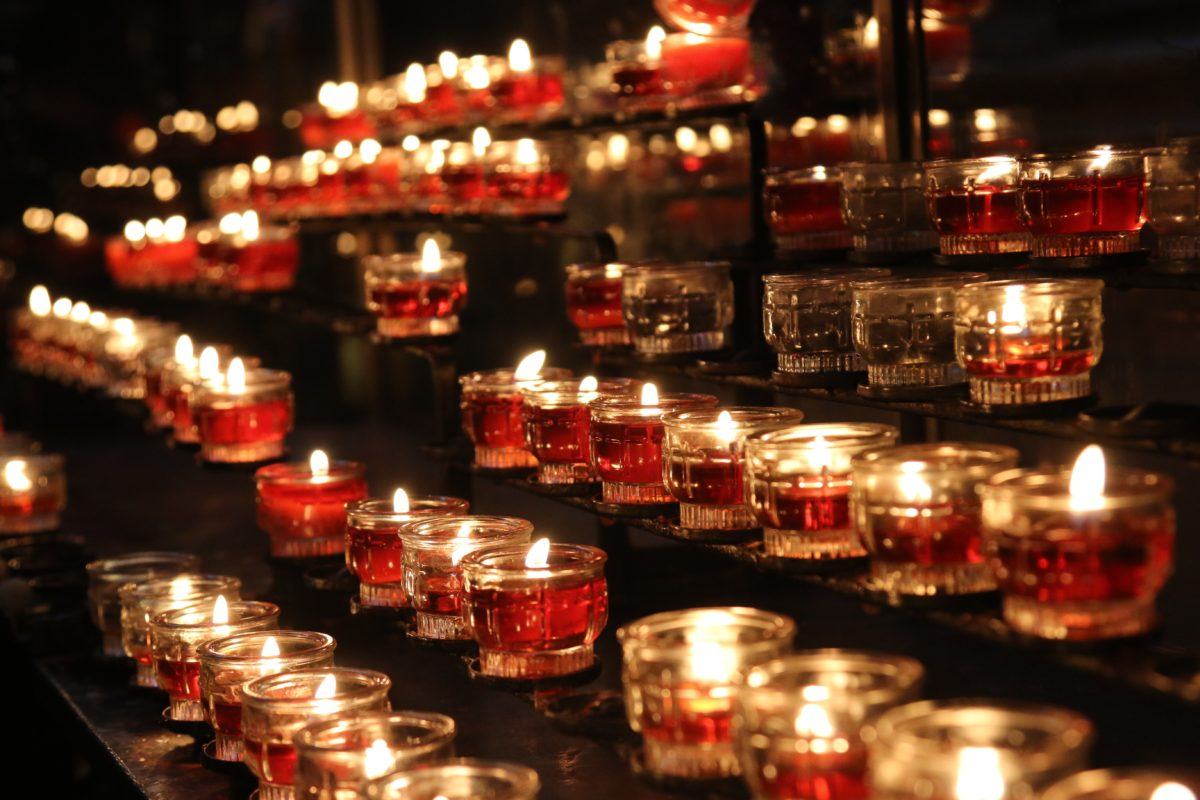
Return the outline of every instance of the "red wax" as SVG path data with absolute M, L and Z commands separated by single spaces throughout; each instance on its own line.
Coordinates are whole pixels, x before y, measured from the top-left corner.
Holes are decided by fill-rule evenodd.
M 296 760 L 296 751 L 292 744 L 275 742 L 265 743 L 246 738 L 244 742 L 244 760 L 254 774 L 261 775 L 264 782 L 272 784 L 291 786 L 294 782 L 294 772 Z
M 699 460 L 671 459 L 668 464 L 667 486 L 672 495 L 681 502 L 690 504 L 724 506 L 740 505 L 745 503 L 741 464 L 727 452 L 716 450 L 701 451 Z
M 569 178 L 564 171 L 528 171 L 495 172 L 490 177 L 488 184 L 488 196 L 501 200 L 539 200 L 561 202 L 565 200 L 569 193 Z
M 445 615 L 458 615 L 461 611 L 462 576 L 458 569 L 448 572 L 421 572 L 414 583 L 411 601 L 414 609 L 428 614 Z
M 487 650 L 530 652 L 561 650 L 593 643 L 608 621 L 608 599 L 606 579 L 602 576 L 576 584 L 518 589 L 481 589 L 472 591 L 470 601 L 470 621 L 480 647 Z
M 939 192 L 930 200 L 930 216 L 940 234 L 993 234 L 1018 233 L 1025 230 L 1021 209 L 1020 191 L 1014 187 L 995 188 L 988 186 L 979 186 L 970 191 Z
M 463 427 L 475 444 L 493 448 L 511 448 L 524 449 L 526 445 L 522 412 L 523 402 L 519 393 L 503 394 L 473 391 L 463 398 L 461 406 Z
M 197 700 L 201 698 L 199 685 L 200 665 L 198 661 L 179 661 L 164 659 L 155 659 L 156 676 L 160 687 L 165 690 L 170 697 Z
M 152 369 L 145 374 L 145 395 L 144 400 L 154 420 L 161 420 L 171 413 L 167 398 L 162 394 L 162 370 Z
M 788 182 L 785 177 L 780 185 L 769 185 L 766 189 L 766 200 L 768 221 L 774 233 L 779 235 L 840 230 L 846 229 L 841 213 L 840 184 L 835 181 L 804 181 Z
M 1134 231 L 1139 230 L 1144 220 L 1144 177 L 1140 175 L 1119 177 L 1096 176 L 1083 178 L 1028 180 L 1022 182 L 1024 208 L 1029 220 L 1029 227 L 1035 235 L 1074 234 L 1082 233 Z
M 421 107 L 422 115 L 428 119 L 449 123 L 457 121 L 461 115 L 461 110 L 457 93 L 453 84 L 447 81 L 436 85 L 427 86 L 425 99 Z
M 370 302 L 378 315 L 385 318 L 441 318 L 457 315 L 465 305 L 467 290 L 466 280 L 461 279 L 422 278 L 407 280 L 386 280 L 370 287 Z
M 486 194 L 486 188 L 483 170 L 480 166 L 474 165 L 456 166 L 448 165 L 442 169 L 442 176 L 447 192 L 454 201 L 464 203 L 483 199 Z
M 732 701 L 729 697 L 711 698 L 706 688 L 686 686 L 672 687 L 672 702 L 664 704 L 657 714 L 643 713 L 640 721 L 643 735 L 648 739 L 668 742 L 692 744 L 710 744 L 727 743 L 731 741 Z
M 665 429 L 659 419 L 645 422 L 633 423 L 593 421 L 591 425 L 591 438 L 594 463 L 601 479 L 606 482 L 615 483 L 649 484 L 662 482 L 663 478 L 661 445 Z
M 988 341 L 990 352 L 971 356 L 965 363 L 964 368 L 969 375 L 984 377 L 1021 377 L 1025 378 L 1080 374 L 1090 369 L 1096 362 L 1094 351 L 1063 351 L 1053 348 L 1049 342 L 1041 345 L 1025 345 L 1018 342 L 1007 343 L 1004 351 L 996 352 L 994 339 Z
M 367 497 L 367 486 L 365 480 L 356 477 L 321 483 L 296 485 L 259 482 L 257 518 L 260 528 L 273 535 L 307 538 L 341 538 L 344 534 L 346 503 Z
M 768 488 L 756 487 L 755 491 L 761 495 L 754 505 L 767 527 L 783 530 L 809 531 L 842 530 L 851 527 L 849 502 L 850 480 L 847 476 L 793 476 L 786 487 L 774 485 Z M 767 502 L 766 498 L 761 496 L 765 491 L 773 496 L 774 502 Z
M 282 440 L 291 428 L 293 419 L 293 405 L 290 397 L 258 403 L 241 404 L 230 407 L 202 406 L 196 410 L 201 440 L 207 444 L 225 445 L 250 444 Z
M 721 37 L 702 39 L 695 37 L 673 36 L 664 41 L 662 55 L 664 76 L 675 93 L 707 89 L 719 89 L 741 84 L 747 79 L 749 70 L 749 40 L 738 37 Z
M 657 65 L 650 65 L 633 62 L 624 62 L 614 66 L 612 73 L 613 86 L 620 95 L 630 97 L 656 96 L 664 93 L 665 89 L 662 77 L 662 69 Z
M 872 537 L 874 541 L 872 556 L 879 561 L 927 566 L 954 564 L 977 564 L 983 561 L 979 506 L 945 504 L 940 506 L 915 508 L 920 512 L 917 516 L 908 516 L 885 514 L 874 519 Z
M 172 422 L 174 430 L 174 437 L 177 441 L 185 443 L 193 443 L 198 442 L 198 431 L 192 416 L 190 404 L 190 391 L 176 390 L 169 397 L 172 409 Z
M 566 407 L 543 408 L 526 405 L 524 411 L 527 430 L 527 439 L 532 452 L 539 462 L 552 463 L 586 463 L 589 459 L 589 424 L 590 412 L 585 404 Z
M 212 703 L 212 709 L 211 722 L 214 729 L 217 733 L 233 736 L 241 736 L 242 703 L 230 703 L 214 699 Z
M 585 330 L 623 327 L 624 323 L 621 310 L 622 284 L 621 277 L 610 279 L 568 280 L 566 287 L 566 307 L 569 318 L 576 327 Z
M 0 495 L 0 519 L 6 520 L 53 513 L 59 509 L 62 501 L 57 492 L 42 490 Z
M 564 92 L 561 77 L 556 74 L 545 74 L 538 72 L 509 72 L 494 84 L 493 93 L 496 100 L 501 107 L 514 110 L 528 110 L 539 106 L 557 104 L 563 100 Z
M 792 753 L 769 760 L 775 771 L 775 777 L 769 779 L 760 773 L 757 779 L 765 797 L 781 800 L 866 800 L 870 795 L 866 782 L 867 756 L 864 748 L 860 745 L 845 753 Z
M 403 577 L 402 570 L 403 544 L 398 532 L 400 527 L 383 529 L 379 528 L 365 529 L 348 523 L 346 536 L 347 546 L 346 551 L 347 565 L 350 572 L 358 577 L 360 582 L 370 585 L 402 582 Z
M 290 288 L 293 284 L 299 261 L 299 243 L 293 238 L 249 242 L 244 247 L 233 248 L 229 258 L 230 279 L 235 287 L 245 291 L 274 291 Z

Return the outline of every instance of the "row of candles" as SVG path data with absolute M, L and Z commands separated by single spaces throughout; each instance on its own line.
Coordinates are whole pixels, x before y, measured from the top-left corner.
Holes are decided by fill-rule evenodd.
M 826 253 L 853 247 L 857 253 L 878 256 L 939 251 L 944 256 L 984 259 L 1028 254 L 1038 258 L 1099 257 L 1132 253 L 1142 250 L 1140 231 L 1147 222 L 1157 236 L 1157 255 L 1167 260 L 1194 259 L 1200 254 L 1200 227 L 1195 190 L 1200 172 L 1200 149 L 1194 139 L 1175 139 L 1167 147 L 1148 150 L 1117 149 L 1107 146 L 1062 156 L 998 156 L 918 162 L 847 163 L 834 167 L 768 170 L 764 186 L 767 219 L 779 250 L 796 253 Z

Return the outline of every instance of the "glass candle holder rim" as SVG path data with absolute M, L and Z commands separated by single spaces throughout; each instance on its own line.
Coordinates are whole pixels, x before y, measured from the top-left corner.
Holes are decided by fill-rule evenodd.
M 470 502 L 461 498 L 437 495 L 413 495 L 408 498 L 410 511 L 395 511 L 393 498 L 368 498 L 352 501 L 346 504 L 347 521 L 359 526 L 373 524 L 389 524 L 408 525 L 420 521 L 433 514 L 444 516 L 458 516 L 468 511 Z M 414 511 L 413 506 L 426 506 Z
M 648 261 L 629 263 L 622 275 L 622 280 L 627 282 L 641 278 L 664 277 L 681 277 L 712 274 L 718 276 L 727 276 L 732 267 L 732 262 L 725 260 L 686 260 L 684 261 L 670 261 L 658 262 Z
M 1147 787 L 1157 787 L 1167 783 L 1183 783 L 1195 791 L 1200 791 L 1200 772 L 1170 767 L 1148 766 L 1128 766 L 1124 767 L 1092 769 L 1077 772 L 1050 785 L 1040 795 L 1041 800 L 1076 800 L 1087 797 L 1108 800 L 1149 800 L 1153 795 L 1153 790 L 1136 793 L 1122 793 L 1112 788 L 1115 783 L 1141 783 Z
M 932 172 L 939 172 L 943 170 L 959 170 L 969 167 L 979 167 L 984 169 L 1001 164 L 1011 165 L 1015 172 L 1018 168 L 1022 157 L 1009 155 L 990 155 L 988 156 L 976 156 L 956 158 L 952 157 L 942 158 L 924 161 L 923 165 L 927 173 Z
M 463 272 L 467 258 L 464 252 L 448 250 L 441 252 L 439 266 L 437 270 L 427 272 L 423 270 L 423 255 L 419 252 L 398 252 L 382 254 L 370 254 L 362 257 L 362 266 L 367 272 L 398 273 L 435 276 L 447 272 Z
M 966 283 L 957 289 L 961 295 L 971 295 L 997 291 L 1018 286 L 1023 287 L 1022 295 L 1030 296 L 1049 295 L 1067 292 L 1082 294 L 1098 294 L 1105 286 L 1104 280 L 1099 278 L 1040 278 L 1032 280 L 1016 278 L 1012 279 L 1000 279 Z
M 871 671 L 873 675 L 888 677 L 890 683 L 869 688 L 853 687 L 854 699 L 868 705 L 878 705 L 898 700 L 917 688 L 925 677 L 925 669 L 919 660 L 906 656 L 888 652 L 835 648 L 822 648 L 796 651 L 770 660 L 754 667 L 747 672 L 745 691 L 768 693 L 796 699 L 795 685 L 781 686 L 773 685 L 774 680 L 789 672 L 817 674 L 824 672 Z
M 887 268 L 863 266 L 865 267 L 835 267 L 821 268 L 804 272 L 768 273 L 762 276 L 763 284 L 770 288 L 795 289 L 825 286 L 849 286 L 857 280 L 880 279 L 892 276 L 891 270 Z
M 749 431 L 757 432 L 765 426 L 772 427 L 801 422 L 805 416 L 801 410 L 788 407 L 762 406 L 717 406 L 715 407 L 672 411 L 662 416 L 663 422 L 667 428 L 693 429 L 702 427 L 716 430 L 722 413 L 728 412 L 732 430 L 742 433 Z
M 684 39 L 691 44 L 698 44 L 716 40 L 729 39 L 750 40 L 750 33 L 746 30 L 715 31 L 710 34 L 702 34 L 686 30 L 672 30 L 667 32 L 664 42 L 674 39 Z
M 55 453 L 0 453 L 0 464 L 6 464 L 18 461 L 26 462 L 27 467 L 39 473 L 56 472 L 61 472 L 65 464 L 65 459 L 63 455 Z
M 613 280 L 619 280 L 629 265 L 636 262 L 617 260 L 612 261 L 578 262 L 564 264 L 564 271 L 568 280 L 605 278 Z
M 610 421 L 619 422 L 625 420 L 637 421 L 659 419 L 665 414 L 673 410 L 672 406 L 709 407 L 717 405 L 719 399 L 712 395 L 697 393 L 667 393 L 659 393 L 657 405 L 642 405 L 639 397 L 627 396 L 602 396 L 592 401 L 588 405 L 593 420 Z
M 531 536 L 535 528 L 532 522 L 519 517 L 477 514 L 435 518 L 406 525 L 399 533 L 406 551 L 443 548 L 461 540 L 465 544 L 473 546 L 484 546 L 492 542 L 504 542 L 515 537 Z M 469 534 L 462 537 L 463 525 L 471 525 Z
M 440 775 L 485 776 L 507 782 L 509 788 L 505 793 L 488 795 L 494 800 L 520 800 L 535 796 L 540 786 L 540 780 L 536 771 L 529 767 L 511 762 L 466 758 L 456 758 L 399 770 L 367 783 L 367 796 L 376 800 L 391 800 L 398 796 L 395 792 L 413 786 L 416 781 L 435 780 Z
M 1006 445 L 957 441 L 941 441 L 876 447 L 859 453 L 852 460 L 853 470 L 865 472 L 895 472 L 901 464 L 916 462 L 921 465 L 920 474 L 941 473 L 963 473 L 982 472 L 981 477 L 988 477 L 997 468 L 1012 469 L 1020 458 L 1020 452 L 1015 448 Z
M 324 658 L 336 650 L 336 639 L 324 632 L 282 629 L 280 630 L 243 632 L 207 641 L 200 645 L 197 652 L 202 659 L 220 662 L 224 664 L 255 664 L 266 659 L 278 658 L 283 660 Z M 261 647 L 267 638 L 274 638 L 280 649 L 280 656 L 262 656 Z M 289 650 L 285 648 L 297 643 L 304 645 L 299 649 Z M 231 652 L 240 648 L 247 648 L 247 652 Z
M 1072 470 L 1068 468 L 1012 469 L 995 474 L 979 487 L 983 498 L 1021 503 L 1025 507 L 1043 511 L 1066 512 L 1085 515 L 1091 513 L 1137 507 L 1167 501 L 1174 491 L 1175 483 L 1170 476 L 1153 471 L 1107 465 L 1105 470 L 1104 489 L 1099 501 L 1099 507 L 1080 511 L 1071 508 L 1071 496 L 1069 490 Z
M 830 182 L 841 181 L 843 177 L 842 164 L 828 166 L 822 165 L 798 166 L 769 166 L 763 169 L 764 179 L 769 183 L 787 180 L 821 182 Z
M 559 577 L 590 572 L 603 567 L 607 560 L 607 553 L 599 547 L 575 543 L 551 542 L 547 557 L 547 567 L 530 568 L 525 566 L 525 559 L 529 550 L 529 544 L 510 544 L 490 546 L 473 551 L 464 556 L 460 564 L 465 574 L 480 577 L 510 578 L 527 576 L 532 580 L 543 580 L 548 577 Z M 569 554 L 570 560 L 556 563 L 554 558 Z
M 398 710 L 394 711 L 356 711 L 319 719 L 306 725 L 294 734 L 292 742 L 298 751 L 320 753 L 325 757 L 343 754 L 351 759 L 361 754 L 356 751 L 348 750 L 337 742 L 330 742 L 328 737 L 343 735 L 364 724 L 371 723 L 378 725 L 408 724 L 413 728 L 421 728 L 424 734 L 416 741 L 408 741 L 394 745 L 388 741 L 389 746 L 404 746 L 406 758 L 418 758 L 438 750 L 454 740 L 457 730 L 456 721 L 451 717 L 442 713 L 423 711 Z
M 543 391 L 531 392 L 523 392 L 524 401 L 529 406 L 541 409 L 549 409 L 568 408 L 580 406 L 586 407 L 593 401 L 602 397 L 615 396 L 632 396 L 637 388 L 631 388 L 627 391 L 606 391 L 602 388 L 598 391 L 548 392 Z
M 541 395 L 554 394 L 570 395 L 625 394 L 621 390 L 626 389 L 633 390 L 640 386 L 641 382 L 635 379 L 622 377 L 610 378 L 597 378 L 597 389 L 592 391 L 581 391 L 578 387 L 584 378 L 573 378 L 558 380 L 546 380 L 527 387 L 522 388 L 521 393 L 527 398 Z
M 205 601 L 180 608 L 164 611 L 154 615 L 150 621 L 152 627 L 165 631 L 178 632 L 215 627 L 222 625 L 212 621 L 213 603 Z M 265 601 L 229 600 L 227 606 L 229 614 L 228 625 L 244 624 L 277 617 L 281 608 L 276 604 Z
M 276 485 L 327 485 L 339 482 L 363 478 L 366 473 L 366 466 L 362 462 L 338 459 L 330 461 L 327 472 L 319 476 L 314 474 L 308 461 L 279 462 L 259 467 L 254 474 L 255 482 Z
M 271 224 L 265 223 L 260 226 L 259 231 L 254 239 L 247 239 L 240 233 L 229 234 L 222 232 L 215 226 L 195 226 L 195 231 L 206 230 L 216 230 L 214 238 L 233 243 L 240 248 L 253 244 L 286 241 L 294 237 L 297 230 L 295 226 L 287 224 Z M 189 226 L 189 233 L 193 233 L 193 226 Z
M 256 394 L 285 389 L 291 386 L 291 374 L 287 371 L 269 368 L 255 367 L 246 369 L 244 389 L 237 391 L 232 391 L 225 385 L 224 381 L 207 381 L 199 384 L 199 392 L 207 396 L 214 397 L 231 398 L 246 397 Z
M 876 742 L 891 751 L 893 758 L 929 763 L 957 759 L 957 752 L 943 749 L 944 739 L 924 737 L 909 729 L 916 724 L 941 724 L 944 728 L 956 717 L 987 715 L 1001 717 L 1018 717 L 1028 721 L 1055 721 L 1056 732 L 1046 737 L 1044 745 L 1038 752 L 1018 751 L 1023 762 L 1032 771 L 1039 772 L 1053 767 L 1060 757 L 1087 747 L 1094 736 L 1094 725 L 1080 713 L 1059 706 L 1019 701 L 1000 701 L 993 699 L 968 699 L 928 700 L 909 703 L 887 711 L 875 722 Z M 977 721 L 971 728 L 977 730 L 979 726 Z M 965 727 L 965 721 L 960 720 L 959 725 Z
M 795 621 L 782 614 L 744 606 L 725 606 L 682 609 L 655 613 L 626 624 L 617 629 L 616 637 L 626 656 L 635 655 L 640 659 L 652 661 L 670 657 L 683 650 L 691 649 L 695 643 L 687 641 L 686 632 L 703 623 L 706 627 L 727 626 L 739 621 L 745 630 L 759 632 L 759 636 L 752 641 L 734 641 L 718 640 L 718 644 L 749 652 L 772 649 L 781 641 L 791 642 L 795 634 Z M 665 640 L 665 634 L 676 634 L 673 640 Z
M 195 554 L 178 551 L 134 551 L 123 555 L 96 559 L 88 563 L 84 568 L 90 577 L 98 577 L 110 574 L 144 574 L 148 577 L 160 577 L 157 573 L 140 573 L 118 572 L 118 570 L 128 570 L 139 564 L 161 564 L 168 567 L 173 564 L 198 565 L 200 557 Z
M 901 169 L 907 169 L 917 173 L 923 173 L 923 162 L 915 160 L 899 160 L 895 161 L 854 161 L 842 162 L 838 164 L 842 171 L 845 178 L 849 179 L 851 173 L 858 172 L 881 174 L 885 174 L 897 171 Z
M 888 292 L 898 290 L 913 290 L 947 288 L 959 289 L 969 283 L 985 282 L 988 277 L 986 273 L 972 272 L 931 275 L 893 275 L 885 277 L 853 281 L 849 285 L 852 292 Z
M 222 575 L 209 573 L 180 573 L 173 575 L 152 576 L 144 580 L 134 581 L 121 585 L 117 591 L 119 598 L 123 601 L 159 599 L 163 598 L 184 600 L 229 591 L 240 591 L 241 579 L 235 576 Z M 189 591 L 179 594 L 177 589 L 173 589 L 174 582 L 183 579 L 188 581 Z M 206 587 L 202 589 L 196 588 L 196 583 Z
M 365 698 L 382 689 L 386 692 L 392 686 L 390 677 L 379 671 L 359 668 L 341 667 L 326 667 L 315 669 L 297 670 L 260 677 L 247 682 L 243 687 L 244 702 L 248 704 L 271 704 L 272 708 L 286 709 L 290 708 L 298 710 L 324 699 L 311 696 L 294 696 L 271 694 L 279 688 L 278 684 L 295 683 L 299 681 L 310 681 L 314 683 L 314 688 L 329 675 L 357 682 L 357 686 L 338 692 L 328 700 L 344 700 Z
M 1070 151 L 1029 153 L 1021 156 L 1017 159 L 1022 169 L 1040 164 L 1058 164 L 1076 161 L 1090 161 L 1101 155 L 1111 154 L 1113 160 L 1140 159 L 1144 156 L 1143 148 L 1128 146 L 1096 146 L 1091 148 Z
M 543 366 L 536 376 L 526 379 L 519 379 L 515 377 L 516 368 L 506 367 L 472 371 L 459 377 L 459 384 L 464 389 L 482 389 L 511 388 L 515 391 L 546 379 L 563 379 L 573 377 L 573 372 L 569 368 L 559 367 Z
M 821 437 L 828 446 L 843 448 L 869 445 L 879 438 L 884 437 L 894 440 L 899 437 L 899 430 L 894 426 L 882 423 L 870 423 L 850 422 L 848 423 L 805 423 L 749 436 L 746 440 L 747 447 L 756 446 L 777 448 L 783 450 L 796 448 L 807 451 L 816 438 Z

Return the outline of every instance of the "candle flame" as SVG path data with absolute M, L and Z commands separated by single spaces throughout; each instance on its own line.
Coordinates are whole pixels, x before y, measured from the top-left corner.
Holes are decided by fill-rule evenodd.
M 1154 789 L 1150 796 L 1150 800 L 1196 800 L 1196 795 L 1191 789 L 1184 785 L 1177 782 L 1164 782 Z
M 811 469 L 816 472 L 828 469 L 832 467 L 832 451 L 828 444 L 827 440 L 822 436 L 818 435 L 812 441 L 806 453 L 808 462 Z
M 409 103 L 421 103 L 425 98 L 428 84 L 424 67 L 419 63 L 414 62 L 409 65 L 405 73 L 403 82 L 405 95 Z
M 598 390 L 598 380 L 596 376 L 588 375 L 583 378 L 580 382 L 579 387 L 579 392 L 594 392 Z
M 492 141 L 492 137 L 486 127 L 480 126 L 474 129 L 472 133 L 472 149 L 474 154 L 478 157 L 482 157 L 486 152 Z
M 123 234 L 128 241 L 132 243 L 137 243 L 143 241 L 146 237 L 146 229 L 144 223 L 135 219 L 127 221 L 123 229 Z
M 508 57 L 509 67 L 512 71 L 524 73 L 532 70 L 532 56 L 530 48 L 527 42 L 524 39 L 518 38 L 512 42 L 508 52 Z
M 954 792 L 956 800 L 1002 800 L 1006 793 L 1005 780 L 1000 768 L 1000 754 L 997 749 L 989 747 L 964 747 L 958 754 L 958 769 Z
M 245 392 L 246 380 L 246 373 L 243 360 L 239 357 L 235 357 L 231 361 L 226 370 L 225 381 L 226 388 L 230 393 L 239 394 Z
M 659 25 L 654 25 L 649 30 L 645 40 L 644 48 L 645 54 L 648 60 L 660 60 L 662 53 L 662 44 L 666 37 L 666 33 L 663 27 Z
M 193 340 L 186 334 L 182 334 L 176 341 L 174 349 L 174 356 L 176 363 L 183 365 L 188 365 L 194 362 L 195 358 Z
M 732 416 L 728 410 L 722 410 L 718 415 L 715 425 L 715 433 L 720 437 L 728 444 L 736 437 L 736 426 L 733 420 Z
M 48 289 L 44 286 L 38 285 L 31 290 L 29 296 L 29 309 L 36 317 L 45 317 L 50 314 L 53 304 Z
M 491 77 L 488 69 L 486 63 L 471 62 L 463 74 L 463 79 L 468 88 L 474 90 L 481 90 L 489 88 Z
M 1027 311 L 1022 298 L 1024 287 L 1020 285 L 1013 285 L 1005 288 L 1005 299 L 1001 309 L 1000 321 L 1006 324 L 1001 329 L 1002 333 L 1009 334 L 1020 334 L 1027 326 Z M 994 319 L 988 321 L 994 324 Z
M 655 407 L 659 405 L 659 393 L 655 384 L 651 382 L 647 382 L 642 386 L 640 397 L 640 405 Z
M 120 317 L 113 321 L 112 328 L 116 333 L 124 337 L 131 337 L 134 335 L 136 328 L 134 321 L 127 317 Z M 96 317 L 100 312 L 95 312 L 89 316 L 89 323 L 98 327 Z M 105 315 L 100 321 L 100 325 L 107 323 L 107 318 Z
M 105 330 L 108 325 L 108 317 L 103 311 L 93 311 L 89 319 L 89 324 L 93 327 L 99 330 Z
M 369 780 L 381 777 L 391 771 L 395 765 L 395 759 L 385 739 L 375 739 L 365 752 L 364 767 L 364 777 Z
M 453 51 L 445 50 L 438 55 L 438 64 L 444 78 L 448 79 L 452 79 L 457 76 L 459 61 L 458 57 Z
M 219 356 L 215 348 L 211 346 L 206 346 L 201 353 L 198 362 L 198 367 L 199 377 L 203 380 L 211 380 L 220 374 L 219 367 Z
M 224 595 L 218 595 L 214 602 L 211 617 L 212 624 L 217 625 L 225 625 L 229 623 L 229 614 L 228 603 Z
M 835 735 L 835 729 L 827 709 L 823 704 L 829 700 L 831 695 L 828 687 L 819 685 L 804 686 L 801 691 L 801 695 L 805 702 L 801 707 L 794 721 L 794 728 L 797 735 L 803 737 L 829 739 Z
M 1114 154 L 1110 145 L 1101 145 L 1092 151 L 1094 158 L 1089 164 L 1088 171 L 1101 172 L 1111 163 Z
M 406 491 L 402 488 L 397 488 L 393 495 L 392 501 L 393 511 L 396 513 L 409 513 L 411 509 L 409 497 Z
M 182 599 L 191 594 L 193 589 L 191 579 L 184 577 L 180 577 L 172 580 L 169 587 L 170 596 L 174 599 Z
M 309 461 L 310 471 L 313 477 L 324 477 L 328 475 L 330 464 L 330 460 L 327 454 L 321 449 L 317 449 L 311 452 Z
M 514 377 L 517 380 L 530 380 L 538 377 L 545 363 L 547 355 L 545 350 L 539 349 L 528 354 L 522 358 L 515 370 Z
M 276 638 L 273 635 L 266 638 L 260 651 L 261 658 L 273 658 L 281 655 L 281 651 Z
M 1069 506 L 1072 511 L 1080 512 L 1098 510 L 1103 507 L 1106 478 L 1106 466 L 1104 453 L 1098 445 L 1089 445 L 1078 456 L 1072 469 L 1069 484 Z
M 526 568 L 533 569 L 544 569 L 549 566 L 548 559 L 550 548 L 550 540 L 544 537 L 538 539 L 529 549 L 526 555 L 524 564 Z
M 693 128 L 686 126 L 681 126 L 675 132 L 674 136 L 677 148 L 682 152 L 687 153 L 691 152 L 698 145 L 698 134 Z
M 420 268 L 423 273 L 435 273 L 440 271 L 442 267 L 442 257 L 440 248 L 435 237 L 431 236 L 426 238 L 422 246 Z
M 86 302 L 80 301 L 71 306 L 70 317 L 71 321 L 78 323 L 82 323 L 86 322 L 91 313 L 90 307 Z
M 474 549 L 470 539 L 472 531 L 472 525 L 470 521 L 465 521 L 460 524 L 455 537 L 456 540 L 462 540 L 463 544 L 458 545 L 451 553 L 451 561 L 452 565 L 456 566 L 460 563 L 462 559 Z
M 540 160 L 540 155 L 537 143 L 531 138 L 522 138 L 517 141 L 514 153 L 514 161 L 518 164 L 524 166 L 533 166 L 538 164 Z
M 904 500 L 910 503 L 929 503 L 932 498 L 932 488 L 919 474 L 925 470 L 925 462 L 915 461 L 906 461 L 899 465 L 900 475 L 897 482 L 898 489 Z
M 331 699 L 335 697 L 337 690 L 337 682 L 336 677 L 332 674 L 327 674 L 318 686 L 314 693 L 314 699 Z
M 63 297 L 55 300 L 51 308 L 53 316 L 59 319 L 65 319 L 69 316 L 73 303 L 69 298 Z
M 6 463 L 4 469 L 4 481 L 10 489 L 16 492 L 28 491 L 33 488 L 33 483 L 28 476 L 27 471 L 27 461 L 20 459 L 15 459 Z
M 364 164 L 370 164 L 374 163 L 382 152 L 382 146 L 376 139 L 368 138 L 359 143 L 359 154 L 361 159 Z
M 737 657 L 733 649 L 712 638 L 703 638 L 708 631 L 701 629 L 697 633 L 701 635 L 691 643 L 688 656 L 689 669 L 692 677 L 697 681 L 716 684 L 728 683 L 737 671 Z

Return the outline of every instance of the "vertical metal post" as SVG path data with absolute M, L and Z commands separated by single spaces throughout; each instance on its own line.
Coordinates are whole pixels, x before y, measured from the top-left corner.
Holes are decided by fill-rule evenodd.
M 874 14 L 878 22 L 880 39 L 879 84 L 883 115 L 885 157 L 890 160 L 919 159 L 924 153 L 925 87 L 923 37 L 920 27 L 921 0 L 874 0 Z
M 745 120 L 749 140 L 750 172 L 749 181 L 752 242 L 752 258 L 765 258 L 771 251 L 770 233 L 765 216 L 763 187 L 765 178 L 764 171 L 768 165 L 768 140 L 765 121 L 758 114 L 749 114 Z
M 374 0 L 334 0 L 334 15 L 336 32 L 339 75 L 340 80 L 362 82 L 379 78 L 382 72 L 381 56 L 379 38 L 378 11 Z

